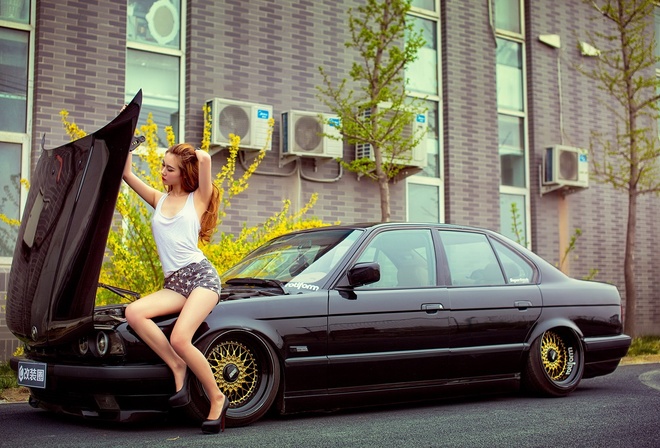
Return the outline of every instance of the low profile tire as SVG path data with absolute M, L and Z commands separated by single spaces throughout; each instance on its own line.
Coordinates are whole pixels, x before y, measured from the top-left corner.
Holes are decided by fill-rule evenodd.
M 556 397 L 566 396 L 577 388 L 582 378 L 584 369 L 584 358 L 581 343 L 571 330 L 564 329 L 553 329 L 545 332 L 534 341 L 531 347 L 522 379 L 524 388 L 531 392 L 545 396 Z
M 226 334 L 220 336 L 211 343 L 205 353 L 220 389 L 229 400 L 230 404 L 227 414 L 227 426 L 237 427 L 247 425 L 263 417 L 271 407 L 277 395 L 280 382 L 280 368 L 277 356 L 268 344 L 256 336 L 240 334 Z M 206 419 L 209 408 L 209 401 L 198 381 L 193 381 L 193 391 L 191 401 L 186 410 L 189 415 L 198 420 Z

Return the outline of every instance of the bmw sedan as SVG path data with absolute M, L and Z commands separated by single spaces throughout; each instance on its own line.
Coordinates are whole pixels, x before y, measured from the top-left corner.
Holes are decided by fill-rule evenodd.
M 221 389 L 231 401 L 226 420 L 233 426 L 250 424 L 272 410 L 280 414 L 436 398 L 455 393 L 494 391 L 521 387 L 533 393 L 551 397 L 568 396 L 583 379 L 612 373 L 630 346 L 630 338 L 623 333 L 620 295 L 613 285 L 569 278 L 536 254 L 498 234 L 485 229 L 447 224 L 381 223 L 325 227 L 287 234 L 266 243 L 222 275 L 223 287 L 220 301 L 194 335 L 194 343 L 207 357 Z M 176 388 L 170 370 L 139 338 L 124 318 L 125 305 L 94 307 L 105 242 L 140 106 L 138 97 L 113 122 L 95 134 L 43 154 L 36 167 L 10 273 L 7 312 L 8 328 L 24 342 L 25 354 L 10 361 L 22 385 L 29 387 L 32 406 L 91 419 L 126 421 L 169 414 L 168 399 Z M 194 377 L 190 384 L 192 400 L 184 409 L 191 418 L 203 420 L 210 403 Z M 165 316 L 155 321 L 168 336 L 177 316 Z

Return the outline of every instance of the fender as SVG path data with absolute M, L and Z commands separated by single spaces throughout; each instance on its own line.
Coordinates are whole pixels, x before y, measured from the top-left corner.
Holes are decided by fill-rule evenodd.
M 584 336 L 582 332 L 574 322 L 568 319 L 560 317 L 556 317 L 538 323 L 531 331 L 525 344 L 525 352 L 529 351 L 532 344 L 535 340 L 545 332 L 553 328 L 557 328 L 561 327 L 570 329 L 575 334 L 581 345 L 584 345 Z
M 264 344 L 268 344 L 273 347 L 280 357 L 280 362 L 282 362 L 282 354 L 284 343 L 280 335 L 275 332 L 273 328 L 265 325 L 260 330 L 252 326 L 242 325 L 233 325 L 235 326 L 223 328 L 221 331 L 207 329 L 194 340 L 192 343 L 203 351 L 207 349 L 214 340 L 221 336 L 233 333 L 238 333 L 254 337 Z M 252 325 L 256 321 L 250 321 Z

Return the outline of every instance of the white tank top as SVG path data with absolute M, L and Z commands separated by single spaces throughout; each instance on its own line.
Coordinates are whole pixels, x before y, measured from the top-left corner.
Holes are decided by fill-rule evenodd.
M 201 227 L 194 205 L 193 195 L 192 191 L 188 196 L 184 206 L 176 215 L 170 218 L 163 215 L 161 211 L 162 203 L 169 194 L 164 194 L 157 203 L 152 220 L 152 231 L 159 255 L 165 278 L 182 268 L 190 264 L 202 261 L 205 257 L 198 245 L 199 232 Z

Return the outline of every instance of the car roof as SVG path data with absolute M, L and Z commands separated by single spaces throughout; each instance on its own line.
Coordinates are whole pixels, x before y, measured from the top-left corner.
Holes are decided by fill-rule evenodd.
M 364 230 L 390 228 L 403 228 L 408 227 L 415 228 L 422 227 L 443 229 L 452 230 L 467 230 L 483 232 L 507 238 L 490 229 L 473 226 L 448 223 L 434 223 L 412 222 L 405 222 L 391 221 L 389 222 L 365 222 L 350 224 L 340 224 L 310 229 L 301 230 L 300 232 L 314 231 L 332 229 L 362 229 Z

